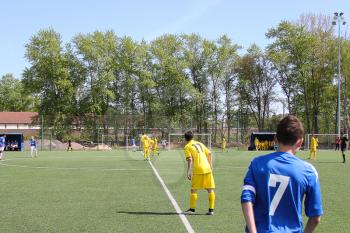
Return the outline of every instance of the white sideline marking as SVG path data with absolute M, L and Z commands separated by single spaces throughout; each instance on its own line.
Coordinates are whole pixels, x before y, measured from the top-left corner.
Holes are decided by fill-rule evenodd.
M 8 164 L 1 162 L 0 163 L 1 166 L 12 167 L 28 168 L 33 169 L 39 169 L 58 170 L 89 170 L 108 171 L 149 171 L 149 169 L 141 169 L 123 168 L 108 168 L 86 167 L 79 167 L 81 168 L 73 167 L 69 168 L 61 167 L 53 167 L 37 166 L 19 165 L 12 164 Z
M 152 168 L 155 174 L 163 188 L 168 197 L 176 211 L 184 225 L 188 233 L 195 233 L 195 232 L 189 222 L 185 215 L 183 213 L 181 209 L 176 201 L 169 190 L 165 184 L 163 180 L 154 166 L 150 160 L 148 160 L 148 161 Z

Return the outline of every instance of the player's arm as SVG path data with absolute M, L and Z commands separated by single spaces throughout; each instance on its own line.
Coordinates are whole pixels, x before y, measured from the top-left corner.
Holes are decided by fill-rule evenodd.
M 192 157 L 188 157 L 186 158 L 187 162 L 187 177 L 190 181 L 192 178 L 192 174 L 191 169 L 192 171 L 191 167 L 192 169 Z
M 314 217 L 310 217 L 308 220 L 308 221 L 304 230 L 304 233 L 310 233 L 314 232 L 314 231 L 319 223 L 320 223 L 321 218 L 320 216 L 316 216 Z
M 248 228 L 250 233 L 256 233 L 257 231 L 255 223 L 254 212 L 253 206 L 255 201 L 256 192 L 256 188 L 255 181 L 253 173 L 253 162 L 252 162 L 249 167 L 243 182 L 242 194 L 241 195 L 241 204 L 244 217 Z
M 318 174 L 315 168 L 311 165 L 312 167 L 311 175 L 308 178 L 308 185 L 304 202 L 305 208 L 305 214 L 309 217 L 308 221 L 304 230 L 304 233 L 312 233 L 320 222 L 321 218 L 322 214 L 323 216 L 322 198 L 319 179 L 318 178 Z
M 254 215 L 253 204 L 252 202 L 246 202 L 241 204 L 242 205 L 242 209 L 245 220 L 250 233 L 257 233 L 257 229 L 256 228 Z
M 187 148 L 185 148 L 185 156 L 187 163 L 187 177 L 190 181 L 192 178 L 192 165 L 193 161 L 192 160 L 192 156 L 190 150 Z
M 204 152 L 210 165 L 211 169 L 212 170 L 213 170 L 212 155 L 211 151 L 206 147 L 204 148 Z

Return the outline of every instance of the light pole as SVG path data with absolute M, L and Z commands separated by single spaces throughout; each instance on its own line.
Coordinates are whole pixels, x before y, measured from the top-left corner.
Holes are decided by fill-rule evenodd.
M 339 13 L 335 11 L 332 23 L 334 25 L 338 25 L 338 104 L 337 111 L 338 109 L 337 116 L 338 132 L 339 137 L 341 136 L 340 133 L 340 91 L 341 73 L 341 50 L 340 31 L 340 27 L 341 25 L 345 25 L 346 23 L 343 16 L 345 14 L 342 12 Z

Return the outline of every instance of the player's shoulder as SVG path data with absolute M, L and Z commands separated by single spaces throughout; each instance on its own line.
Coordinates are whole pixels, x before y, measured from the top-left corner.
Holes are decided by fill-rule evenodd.
M 310 175 L 315 175 L 318 179 L 318 173 L 315 167 L 310 163 L 306 161 L 302 160 L 301 160 L 304 167 L 304 172 Z
M 195 140 L 190 140 L 192 141 L 187 142 L 184 148 L 186 149 L 191 147 L 194 141 Z
M 279 155 L 278 152 L 272 152 L 272 153 L 261 155 L 254 158 L 253 157 L 252 163 L 259 163 L 257 164 L 268 161 L 274 158 Z

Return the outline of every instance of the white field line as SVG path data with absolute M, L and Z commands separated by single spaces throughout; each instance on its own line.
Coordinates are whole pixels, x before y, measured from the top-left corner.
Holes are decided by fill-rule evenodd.
M 12 164 L 6 164 L 2 162 L 0 162 L 0 166 L 13 167 L 26 168 L 35 169 L 39 169 L 58 170 L 89 170 L 108 171 L 149 171 L 149 169 L 141 169 L 123 168 L 109 168 L 87 167 L 73 167 L 69 168 L 61 167 L 55 167 L 37 166 L 20 165 Z
M 188 233 L 195 233 L 195 232 L 189 222 L 185 215 L 183 214 L 181 209 L 171 193 L 165 184 L 163 180 L 154 166 L 150 160 L 148 160 L 148 161 L 152 168 L 155 174 L 163 188 L 168 197 L 176 211 L 184 225 Z

